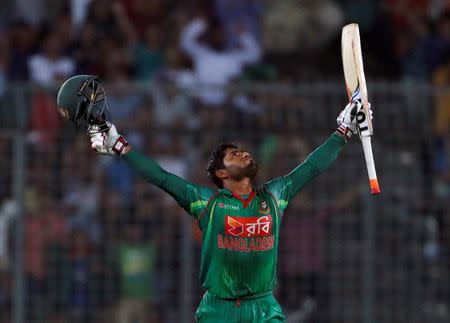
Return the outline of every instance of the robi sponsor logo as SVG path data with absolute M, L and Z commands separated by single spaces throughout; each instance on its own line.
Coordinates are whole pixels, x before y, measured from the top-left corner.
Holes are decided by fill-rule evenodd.
M 219 208 L 221 208 L 227 210 L 231 210 L 238 211 L 239 209 L 239 207 L 234 205 L 228 205 L 221 203 L 218 204 Z
M 225 216 L 225 234 L 230 236 L 247 237 L 258 237 L 269 236 L 272 231 L 272 218 L 269 214 L 265 216 L 257 217 L 241 217 Z

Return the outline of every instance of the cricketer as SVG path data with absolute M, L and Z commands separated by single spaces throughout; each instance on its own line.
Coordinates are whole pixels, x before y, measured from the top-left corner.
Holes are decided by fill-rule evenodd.
M 207 172 L 216 189 L 197 185 L 164 170 L 154 160 L 135 150 L 110 122 L 105 120 L 106 103 L 104 90 L 95 76 L 77 75 L 67 80 L 60 88 L 57 101 L 59 112 L 77 125 L 86 124 L 92 148 L 101 154 L 115 155 L 122 159 L 145 180 L 171 195 L 197 222 L 203 234 L 201 255 L 200 280 L 206 291 L 195 314 L 196 322 L 210 323 L 266 323 L 285 322 L 285 316 L 273 293 L 276 282 L 276 271 L 279 233 L 284 211 L 290 202 L 304 186 L 332 165 L 350 137 L 357 132 L 356 114 L 362 107 L 361 100 L 356 98 L 344 108 L 337 118 L 338 128 L 324 143 L 310 154 L 307 158 L 288 174 L 271 180 L 257 187 L 252 182 L 258 171 L 258 164 L 250 153 L 231 143 L 223 143 L 214 148 L 207 164 Z

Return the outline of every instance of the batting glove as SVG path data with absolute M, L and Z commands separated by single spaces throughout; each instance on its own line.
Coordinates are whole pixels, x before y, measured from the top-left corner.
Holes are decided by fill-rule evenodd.
M 119 134 L 116 127 L 112 123 L 107 123 L 109 129 L 108 131 L 100 132 L 98 126 L 91 126 L 88 133 L 91 138 L 91 145 L 93 149 L 99 153 L 103 154 L 116 155 L 121 155 L 126 147 L 128 146 L 128 143 L 124 137 Z
M 350 138 L 352 134 L 357 134 L 358 130 L 358 127 L 356 115 L 363 107 L 362 100 L 358 99 L 349 103 L 341 112 L 337 118 L 337 122 L 339 126 L 337 130 L 347 141 Z M 370 102 L 369 104 L 369 111 L 370 117 L 372 120 L 372 112 Z

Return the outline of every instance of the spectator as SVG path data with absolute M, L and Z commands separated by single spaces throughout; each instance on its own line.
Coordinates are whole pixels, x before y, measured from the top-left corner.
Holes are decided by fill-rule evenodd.
M 133 213 L 141 231 L 141 236 L 142 240 L 146 241 L 151 240 L 155 240 L 155 244 L 158 244 L 158 239 L 160 234 L 159 229 L 162 225 L 164 219 L 163 219 L 157 215 L 160 213 L 160 204 L 158 200 L 155 196 L 154 191 L 149 190 L 148 187 L 140 188 L 136 185 L 136 191 L 133 198 L 134 198 L 135 203 L 133 203 L 134 207 Z
M 104 57 L 104 77 L 110 86 L 106 89 L 108 96 L 108 102 L 109 112 L 112 120 L 122 125 L 125 130 L 132 125 L 128 122 L 133 116 L 140 115 L 143 101 L 142 97 L 130 88 L 131 78 L 131 63 L 125 49 L 119 45 L 117 41 L 110 39 L 104 39 L 101 57 Z M 124 195 L 124 201 L 128 201 L 132 193 L 132 173 L 125 165 L 124 161 L 120 159 L 110 160 L 103 159 L 102 162 L 106 172 L 106 178 L 111 187 Z M 134 131 L 133 126 L 130 131 Z M 138 139 L 139 135 L 134 137 Z
M 117 245 L 116 262 L 118 266 L 120 275 L 121 299 L 117 309 L 117 323 L 143 323 L 153 321 L 154 309 L 152 308 L 151 301 L 154 296 L 154 261 L 155 253 L 153 243 L 149 241 L 143 242 L 141 236 L 142 232 L 139 225 L 130 223 L 125 225 L 125 238 Z
M 435 31 L 429 31 L 427 27 L 423 27 L 424 31 L 423 33 L 416 43 L 412 45 L 410 49 L 403 58 L 404 76 L 406 79 L 410 79 L 428 82 L 431 77 L 432 71 L 445 59 L 445 55 L 449 53 L 450 47 L 450 11 L 447 11 L 439 18 L 435 25 L 436 25 Z M 425 20 L 417 23 L 425 25 L 427 21 Z M 417 35 L 418 33 L 413 34 Z
M 343 22 L 343 14 L 339 7 L 332 1 L 326 0 L 309 0 L 299 2 L 295 0 L 286 0 L 284 1 L 273 1 L 268 9 L 264 19 L 264 45 L 267 52 L 274 53 L 278 53 L 301 52 L 305 53 L 315 52 L 324 47 L 337 35 Z
M 134 174 L 126 167 L 126 163 L 122 160 L 115 160 L 105 165 L 106 176 L 106 180 L 108 181 L 110 187 L 116 190 L 120 193 L 121 197 L 124 201 L 129 202 L 133 191 L 133 186 Z
M 68 310 L 71 318 L 71 322 L 82 323 L 90 323 L 94 307 L 94 299 L 93 290 L 95 286 L 93 279 L 94 267 L 93 265 L 94 247 L 88 236 L 83 231 L 75 230 L 71 232 L 68 259 L 68 271 L 67 275 L 68 285 Z
M 163 35 L 158 25 L 153 24 L 151 25 L 147 23 L 145 26 L 141 36 L 137 32 L 132 22 L 128 17 L 123 7 L 119 2 L 115 2 L 113 6 L 113 12 L 119 24 L 121 29 L 124 34 L 127 45 L 131 54 L 131 60 L 134 65 L 135 79 L 138 81 L 148 81 L 154 78 L 157 72 L 161 71 L 165 64 L 164 53 L 162 50 L 162 45 Z
M 28 61 L 28 65 L 31 81 L 43 86 L 47 86 L 54 85 L 66 79 L 74 73 L 75 69 L 75 64 L 73 59 L 64 55 L 63 52 L 63 42 L 56 31 L 52 31 L 45 35 L 44 37 L 40 51 L 36 54 L 30 57 Z
M 123 3 L 125 11 L 130 20 L 133 25 L 133 29 L 136 30 L 137 37 L 144 40 L 146 37 L 147 30 L 150 25 L 155 26 L 159 26 L 159 33 L 164 33 L 165 25 L 170 14 L 167 10 L 168 7 L 172 1 L 156 0 L 122 0 L 115 3 Z
M 107 245 L 116 244 L 119 240 L 119 234 L 122 230 L 121 229 L 121 221 L 124 217 L 129 216 L 128 209 L 126 206 L 126 202 L 118 191 L 112 189 L 107 185 L 103 182 L 102 189 L 102 194 L 100 198 L 100 202 L 99 217 L 101 217 L 101 220 L 103 232 L 103 240 Z
M 108 96 L 108 105 L 112 120 L 120 124 L 133 115 L 141 105 L 143 98 L 130 88 L 132 69 L 132 63 L 126 49 L 122 46 L 118 40 L 112 39 L 103 39 L 101 46 L 101 57 L 104 63 L 104 80 L 111 85 L 111 86 L 106 89 Z
M 39 150 L 48 151 L 54 147 L 59 134 L 58 130 L 60 129 L 61 119 L 56 109 L 56 102 L 48 93 L 40 90 L 38 90 L 32 94 L 30 125 L 30 130 L 27 136 L 28 141 L 36 146 Z
M 27 63 L 35 48 L 36 40 L 36 30 L 32 28 L 33 27 L 23 21 L 17 20 L 10 25 L 9 32 L 9 42 L 10 58 L 8 72 L 8 79 L 11 81 L 29 81 L 29 70 Z
M 24 252 L 24 257 L 27 288 L 27 316 L 28 320 L 41 319 L 45 312 L 48 299 L 48 286 L 47 282 L 48 276 L 46 263 L 47 259 L 47 247 L 52 243 L 62 243 L 66 237 L 65 224 L 65 219 L 58 213 L 61 211 L 56 208 L 57 204 L 52 196 L 48 194 L 48 190 L 43 193 L 42 188 L 39 189 L 29 190 L 26 199 L 26 216 L 24 220 L 24 238 L 26 242 Z
M 77 148 L 73 148 L 64 152 L 64 170 L 62 174 L 65 184 L 62 190 L 62 206 L 64 207 L 67 218 L 67 225 L 69 229 L 82 231 L 88 236 L 91 241 L 98 242 L 100 239 L 100 234 L 99 221 L 96 213 L 98 208 L 99 192 L 98 184 L 92 170 L 91 165 L 86 162 L 74 161 L 72 154 Z
M 208 30 L 209 42 L 202 42 L 199 38 L 207 29 L 207 24 L 204 19 L 198 18 L 188 24 L 183 31 L 181 37 L 181 46 L 193 61 L 194 67 L 192 78 L 192 82 L 198 86 L 209 87 L 205 89 L 202 89 L 195 93 L 203 103 L 210 105 L 217 106 L 224 103 L 227 96 L 222 88 L 238 77 L 241 73 L 244 66 L 257 62 L 261 56 L 261 50 L 255 38 L 247 30 L 242 30 L 239 38 L 240 42 L 240 48 L 231 50 L 224 50 L 223 33 L 217 25 L 215 30 Z
M 146 28 L 143 40 L 144 41 L 134 44 L 131 49 L 135 68 L 135 79 L 138 81 L 148 81 L 154 79 L 158 72 L 162 71 L 165 65 L 165 60 L 164 53 L 162 50 L 162 38 L 161 31 L 156 25 L 151 25 Z
M 102 0 L 91 0 L 89 4 L 87 16 L 87 22 L 93 25 L 96 33 L 96 38 L 113 37 L 116 35 L 120 34 L 120 28 L 113 11 L 113 5 L 116 1 Z
M 55 31 L 61 43 L 62 52 L 66 55 L 73 58 L 73 52 L 74 36 L 75 36 L 72 22 L 72 18 L 69 11 L 60 11 L 54 18 L 52 22 L 52 27 Z
M 101 65 L 101 58 L 100 54 L 98 50 L 94 50 L 100 41 L 97 36 L 94 25 L 88 22 L 80 26 L 80 29 L 78 34 L 78 38 L 76 39 L 73 51 L 73 56 L 75 60 L 76 64 L 76 74 L 90 74 L 97 75 L 103 72 Z
M 48 246 L 48 270 L 49 280 L 56 282 L 49 291 L 52 308 L 51 316 L 55 322 L 78 322 L 82 323 L 99 322 L 95 315 L 102 312 L 103 307 L 108 303 L 109 299 L 114 297 L 114 288 L 107 288 L 108 280 L 109 277 L 106 272 L 104 257 L 100 257 L 89 236 L 85 234 L 84 230 L 75 227 L 70 233 L 70 239 L 63 243 L 53 243 Z
M 193 103 L 191 97 L 183 93 L 180 93 L 179 89 L 170 86 L 166 87 L 160 82 L 156 82 L 151 86 L 151 91 L 154 101 L 154 119 L 155 126 L 163 129 L 169 127 L 176 127 L 180 129 L 198 129 L 200 121 L 194 112 L 192 108 Z

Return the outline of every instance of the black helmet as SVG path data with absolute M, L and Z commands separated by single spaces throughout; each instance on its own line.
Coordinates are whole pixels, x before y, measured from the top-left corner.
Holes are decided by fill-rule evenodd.
M 70 120 L 74 123 L 76 130 L 82 129 L 87 131 L 91 125 L 97 125 L 101 129 L 107 129 L 106 122 L 109 121 L 109 112 L 106 100 L 105 92 L 97 77 L 92 75 L 76 75 L 66 80 L 60 87 L 57 97 L 57 102 L 58 110 L 63 117 Z

